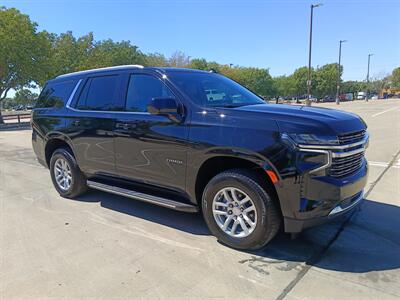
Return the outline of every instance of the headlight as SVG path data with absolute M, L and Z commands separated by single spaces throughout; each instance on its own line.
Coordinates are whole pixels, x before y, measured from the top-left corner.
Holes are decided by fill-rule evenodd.
M 296 144 L 313 145 L 339 145 L 339 142 L 337 136 L 327 136 L 323 135 L 307 134 L 288 134 L 288 135 Z

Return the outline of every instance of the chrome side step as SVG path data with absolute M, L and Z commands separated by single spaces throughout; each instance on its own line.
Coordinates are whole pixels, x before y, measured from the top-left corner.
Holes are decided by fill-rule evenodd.
M 180 202 L 165 198 L 147 194 L 123 188 L 105 184 L 101 183 L 95 181 L 87 180 L 87 185 L 91 188 L 98 190 L 107 192 L 118 195 L 123 196 L 134 199 L 164 207 L 180 211 L 187 212 L 198 212 L 198 208 L 196 206 Z

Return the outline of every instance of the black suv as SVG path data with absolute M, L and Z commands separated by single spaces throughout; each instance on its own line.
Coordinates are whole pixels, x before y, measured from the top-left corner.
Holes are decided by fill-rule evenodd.
M 283 220 L 285 232 L 295 233 L 348 212 L 361 202 L 367 177 L 367 164 L 364 154 L 368 141 L 365 122 L 357 115 L 330 109 L 268 104 L 261 98 L 237 83 L 215 72 L 170 68 L 149 68 L 133 65 L 92 70 L 62 75 L 47 82 L 38 100 L 32 119 L 32 135 L 33 147 L 39 161 L 48 168 L 55 187 L 62 197 L 74 198 L 91 188 L 132 198 L 186 212 L 201 211 L 210 230 L 221 242 L 238 249 L 256 249 L 262 247 L 275 236 Z

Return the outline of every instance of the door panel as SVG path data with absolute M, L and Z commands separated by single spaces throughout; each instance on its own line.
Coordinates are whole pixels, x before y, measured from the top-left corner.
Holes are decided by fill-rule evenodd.
M 116 166 L 117 171 L 120 176 L 127 177 L 141 182 L 153 184 L 180 190 L 185 190 L 186 155 L 187 151 L 186 143 L 188 128 L 184 123 L 179 124 L 163 116 L 156 116 L 145 113 L 128 113 L 117 116 L 114 132 L 115 136 Z
M 118 110 L 123 110 L 124 106 L 121 87 L 121 82 L 124 77 L 117 73 L 108 73 L 106 74 L 97 74 L 84 80 L 79 90 L 70 109 L 67 126 L 68 125 L 69 136 L 72 141 L 76 157 L 79 165 L 82 170 L 87 173 L 96 174 L 102 173 L 115 174 L 114 132 L 115 126 L 115 116 L 113 111 Z
M 78 163 L 83 172 L 94 174 L 101 173 L 110 173 L 115 174 L 114 140 L 113 131 L 115 126 L 114 115 L 105 113 L 82 112 L 72 111 L 67 120 L 69 136 L 72 142 Z

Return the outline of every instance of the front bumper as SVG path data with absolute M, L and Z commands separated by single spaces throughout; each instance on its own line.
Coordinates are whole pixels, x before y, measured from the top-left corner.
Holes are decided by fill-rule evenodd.
M 349 199 L 351 203 L 347 206 L 343 206 L 339 204 L 332 209 L 330 213 L 326 216 L 317 217 L 308 219 L 302 219 L 284 218 L 284 222 L 285 232 L 292 233 L 298 233 L 302 231 L 307 228 L 312 227 L 326 223 L 334 220 L 340 217 L 348 214 L 359 206 L 364 198 L 363 196 L 363 192 L 361 191 L 353 197 Z
M 285 232 L 295 233 L 300 232 L 304 229 L 310 227 L 330 221 L 355 209 L 363 201 L 363 190 L 367 182 L 368 174 L 368 166 L 366 160 L 364 160 L 362 168 L 351 176 L 344 179 L 336 179 L 324 176 L 320 177 L 306 177 L 302 185 L 303 189 L 303 199 L 291 201 L 294 207 L 299 208 L 291 215 L 284 215 Z
M 286 232 L 295 233 L 300 232 L 306 228 L 330 221 L 348 213 L 353 210 L 362 202 L 363 196 L 363 190 L 366 185 L 368 176 L 368 165 L 364 155 L 368 142 L 368 133 L 365 138 L 355 143 L 337 146 L 329 146 L 319 149 L 313 146 L 297 146 L 291 151 L 296 155 L 295 164 L 295 177 L 288 177 L 283 179 L 277 190 L 280 201 L 284 222 Z M 346 173 L 342 176 L 334 176 L 331 170 L 335 170 L 336 174 L 342 175 L 342 170 L 346 170 L 346 166 L 341 169 L 343 163 L 345 166 L 349 160 L 351 165 L 356 160 L 360 160 L 360 165 L 355 165 L 358 169 L 351 167 L 350 171 Z

